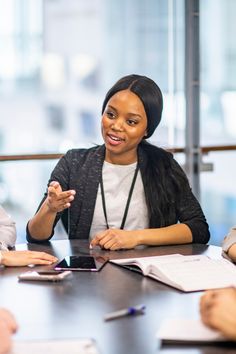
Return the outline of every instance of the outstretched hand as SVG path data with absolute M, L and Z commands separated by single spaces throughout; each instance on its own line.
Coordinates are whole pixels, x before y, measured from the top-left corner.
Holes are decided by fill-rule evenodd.
M 62 189 L 60 185 L 57 181 L 52 181 L 49 186 L 48 189 L 48 194 L 47 196 L 46 203 L 50 211 L 55 212 L 60 212 L 70 207 L 76 193 L 76 191 L 74 190 L 62 191 Z

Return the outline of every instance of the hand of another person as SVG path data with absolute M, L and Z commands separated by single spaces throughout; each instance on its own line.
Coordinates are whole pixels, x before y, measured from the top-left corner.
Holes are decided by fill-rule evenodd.
M 38 265 L 49 265 L 59 260 L 55 257 L 49 254 L 44 252 L 30 251 L 3 251 L 1 252 L 2 256 L 2 259 L 1 264 L 5 265 L 6 266 L 26 266 L 31 264 Z
M 228 253 L 228 255 L 233 262 L 236 262 L 236 243 L 235 243 L 231 246 L 230 246 L 227 253 Z
M 55 181 L 52 181 L 49 186 L 48 189 L 48 193 L 46 201 L 46 203 L 50 211 L 55 212 L 59 212 L 70 207 L 76 193 L 75 190 L 62 191 L 62 189 L 59 183 Z
M 8 311 L 2 308 L 0 310 L 0 354 L 5 354 L 9 353 L 11 348 L 12 342 L 11 337 L 13 332 L 14 333 L 17 329 L 17 324 L 12 314 Z
M 128 231 L 117 229 L 108 229 L 97 234 L 91 242 L 90 245 L 91 248 L 97 245 L 104 249 L 113 250 L 127 249 L 131 249 L 137 246 L 137 241 L 135 236 L 130 233 L 134 233 L 134 231 Z
M 200 310 L 201 316 L 203 323 L 210 327 L 219 331 L 226 337 L 232 340 L 236 340 L 236 289 L 232 288 L 225 289 L 206 291 L 201 298 L 200 303 Z

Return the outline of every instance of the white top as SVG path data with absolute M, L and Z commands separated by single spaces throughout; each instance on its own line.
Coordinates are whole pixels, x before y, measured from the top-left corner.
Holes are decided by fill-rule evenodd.
M 7 247 L 12 247 L 15 245 L 16 237 L 16 230 L 15 223 L 2 207 L 0 205 L 0 250 L 6 250 L 9 248 Z
M 137 163 L 135 163 L 128 165 L 116 165 L 104 161 L 102 173 L 103 175 L 103 181 L 106 207 L 107 217 L 109 228 L 115 228 L 120 229 L 130 189 L 134 175 Z M 139 170 L 130 203 L 126 220 L 124 227 L 125 230 L 131 230 L 144 229 L 149 227 L 148 216 L 148 212 L 145 197 L 143 184 L 140 172 Z M 107 229 L 102 203 L 101 190 L 100 185 L 99 185 L 93 219 L 90 231 L 90 240 L 99 232 Z

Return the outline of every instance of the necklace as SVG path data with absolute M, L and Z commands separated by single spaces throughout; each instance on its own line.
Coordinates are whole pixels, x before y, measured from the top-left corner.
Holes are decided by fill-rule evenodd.
M 124 229 L 124 227 L 126 220 L 129 208 L 132 195 L 136 180 L 139 168 L 137 164 L 132 181 L 128 196 L 127 200 L 123 217 L 121 224 L 120 229 Z M 104 188 L 103 181 L 103 177 L 101 177 L 101 184 L 100 182 L 101 189 L 102 203 L 105 220 L 107 229 L 109 229 L 109 225 L 108 223 L 106 207 L 105 198 Z

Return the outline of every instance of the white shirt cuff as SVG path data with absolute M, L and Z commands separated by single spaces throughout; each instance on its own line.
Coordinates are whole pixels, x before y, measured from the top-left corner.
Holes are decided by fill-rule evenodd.
M 4 242 L 0 241 L 0 251 L 9 251 L 8 247 L 7 246 Z

